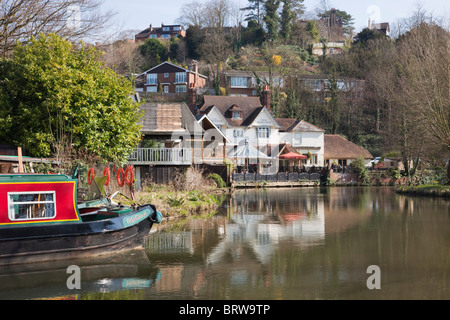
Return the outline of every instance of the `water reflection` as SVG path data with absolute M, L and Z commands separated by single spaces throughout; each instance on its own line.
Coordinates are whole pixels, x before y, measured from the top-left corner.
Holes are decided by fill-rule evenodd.
M 89 259 L 79 259 L 7 266 L 0 266 L 0 299 L 4 300 L 17 299 L 43 299 L 68 300 L 113 298 L 120 299 L 136 299 L 139 295 L 138 290 L 147 289 L 156 283 L 161 276 L 160 270 L 152 265 L 143 249 L 130 252 Z M 68 273 L 67 269 L 71 264 L 80 267 L 80 279 L 81 289 L 70 290 L 67 285 L 67 281 L 72 273 Z
M 410 198 L 396 195 L 391 188 L 316 188 L 310 189 L 247 190 L 239 192 L 230 199 L 224 211 L 212 218 L 198 219 L 174 226 L 164 226 L 149 238 L 147 253 L 151 261 L 159 266 L 163 275 L 161 281 L 151 290 L 146 291 L 146 298 L 159 297 L 173 299 L 389 299 L 427 298 L 432 299 L 448 298 L 449 248 L 450 241 L 449 220 L 449 201 L 440 199 Z M 373 291 L 366 288 L 367 267 L 373 264 L 379 265 L 383 273 L 383 290 Z M 425 238 L 428 246 L 421 243 Z M 432 287 L 441 290 L 430 291 Z
M 232 196 L 215 216 L 199 217 L 176 222 L 166 222 L 153 228 L 143 251 L 131 253 L 122 257 L 111 257 L 105 260 L 73 261 L 69 263 L 81 265 L 82 272 L 82 289 L 75 292 L 66 289 L 67 263 L 0 268 L 0 299 L 20 299 L 61 297 L 83 299 L 127 299 L 148 300 L 171 299 L 360 299 L 450 299 L 450 200 L 400 196 L 394 193 L 392 188 L 301 188 L 239 191 Z M 381 270 L 381 290 L 368 290 L 366 268 L 371 265 L 378 265 Z

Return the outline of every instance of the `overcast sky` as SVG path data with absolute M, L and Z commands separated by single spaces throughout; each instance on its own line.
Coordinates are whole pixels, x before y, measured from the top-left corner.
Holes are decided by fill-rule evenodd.
M 422 1 L 412 0 L 329 0 L 330 5 L 337 9 L 345 11 L 350 14 L 355 18 L 355 31 L 358 32 L 367 26 L 369 17 L 378 22 L 388 22 L 393 23 L 402 18 L 410 17 L 420 2 L 426 11 L 433 14 L 433 16 L 446 17 L 450 17 L 450 0 L 426 0 Z M 159 27 L 161 23 L 168 24 L 174 24 L 176 19 L 181 15 L 180 10 L 181 5 L 193 2 L 193 0 L 104 0 L 104 9 L 111 9 L 116 12 L 117 25 L 120 25 L 124 29 L 143 30 L 151 24 Z M 305 0 L 304 2 L 307 11 L 313 12 L 319 6 L 320 0 Z M 229 0 L 242 7 L 246 6 L 249 3 L 245 0 Z M 203 3 L 206 0 L 196 0 Z

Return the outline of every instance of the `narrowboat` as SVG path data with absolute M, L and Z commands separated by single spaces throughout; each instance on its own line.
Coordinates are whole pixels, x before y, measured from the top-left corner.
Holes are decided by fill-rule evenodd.
M 162 219 L 161 213 L 151 204 L 139 205 L 141 204 L 124 205 L 115 201 L 101 190 L 101 178 L 95 178 L 97 189 L 91 188 L 91 198 L 84 201 L 78 201 L 78 179 L 64 175 L 42 174 L 10 174 L 0 176 L 0 265 L 67 259 L 103 255 L 143 247 L 144 241 L 148 235 L 153 223 L 160 223 Z

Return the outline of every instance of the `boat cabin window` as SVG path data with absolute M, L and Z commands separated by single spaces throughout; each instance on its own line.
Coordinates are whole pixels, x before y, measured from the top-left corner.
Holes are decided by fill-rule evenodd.
M 55 196 L 55 192 L 36 192 L 30 193 L 8 193 L 8 208 L 9 219 L 13 221 L 23 220 L 46 219 L 53 219 L 56 215 Z

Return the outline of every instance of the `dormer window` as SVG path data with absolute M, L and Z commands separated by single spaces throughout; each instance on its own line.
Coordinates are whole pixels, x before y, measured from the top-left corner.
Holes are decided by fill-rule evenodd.
M 239 111 L 233 111 L 232 114 L 232 119 L 238 120 L 236 119 L 241 119 L 241 112 Z

